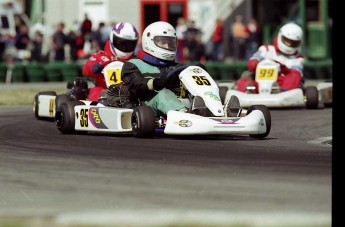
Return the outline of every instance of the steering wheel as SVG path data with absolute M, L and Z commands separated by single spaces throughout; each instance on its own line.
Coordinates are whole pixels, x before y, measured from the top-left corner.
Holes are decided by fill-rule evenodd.
M 185 65 L 181 66 L 171 71 L 167 74 L 167 78 L 171 78 L 176 75 L 180 74 L 180 72 L 181 72 L 189 66 L 190 65 Z

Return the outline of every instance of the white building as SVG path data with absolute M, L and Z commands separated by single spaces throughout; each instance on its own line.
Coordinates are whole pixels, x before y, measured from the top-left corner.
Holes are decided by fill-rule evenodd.
M 108 25 L 113 22 L 126 21 L 131 23 L 137 27 L 142 32 L 144 28 L 144 18 L 143 13 L 145 13 L 146 5 L 159 5 L 161 17 L 163 13 L 174 15 L 174 9 L 173 5 L 181 4 L 187 8 L 186 14 L 186 18 L 196 21 L 196 26 L 202 30 L 204 35 L 203 40 L 208 41 L 217 17 L 225 20 L 238 5 L 245 0 L 159 0 L 161 1 L 153 0 L 32 0 L 32 6 L 36 15 L 32 15 L 33 20 L 43 22 L 49 26 L 53 26 L 59 22 L 64 22 L 67 28 L 71 28 L 75 21 L 82 22 L 86 13 L 93 23 L 93 29 L 97 28 L 99 22 L 104 22 Z M 148 14 L 147 17 L 157 17 L 157 15 Z M 164 11 L 163 7 L 167 7 L 167 11 Z

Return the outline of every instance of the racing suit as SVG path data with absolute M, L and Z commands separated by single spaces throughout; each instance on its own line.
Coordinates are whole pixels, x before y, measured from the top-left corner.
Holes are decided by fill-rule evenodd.
M 89 77 L 95 78 L 95 87 L 91 88 L 89 92 L 88 100 L 93 101 L 97 101 L 100 96 L 101 92 L 105 89 L 107 89 L 106 83 L 104 77 L 102 73 L 102 69 L 109 63 L 115 61 L 119 61 L 124 62 L 128 59 L 121 59 L 114 55 L 113 54 L 110 48 L 110 41 L 108 40 L 105 45 L 104 50 L 105 51 L 100 51 L 91 55 L 91 57 L 87 60 L 83 66 L 82 71 L 83 75 Z
M 287 55 L 282 53 L 279 49 L 277 43 L 277 38 L 275 38 L 273 44 L 274 45 L 264 45 L 260 46 L 258 50 L 254 53 L 247 63 L 248 69 L 251 72 L 255 72 L 257 64 L 264 59 L 268 59 L 272 60 L 280 65 L 280 69 L 278 73 L 278 77 L 277 82 L 280 87 L 280 90 L 283 91 L 291 90 L 297 88 L 301 86 L 303 82 L 303 70 L 304 58 L 298 51 L 291 55 Z M 239 79 L 236 83 L 237 87 L 237 90 L 245 92 L 248 84 L 255 85 L 255 92 L 257 93 L 258 89 L 258 85 L 256 81 L 252 78 L 248 77 L 244 77 Z
M 122 70 L 121 77 L 123 82 L 127 86 L 131 96 L 134 99 L 139 100 L 149 106 L 156 110 L 157 115 L 163 116 L 166 115 L 169 110 L 181 110 L 187 107 L 178 99 L 177 91 L 180 87 L 180 81 L 177 76 L 167 77 L 167 74 L 173 70 L 184 65 L 172 61 L 164 61 L 147 54 L 144 51 L 140 50 L 136 53 L 136 57 L 131 59 L 124 63 Z

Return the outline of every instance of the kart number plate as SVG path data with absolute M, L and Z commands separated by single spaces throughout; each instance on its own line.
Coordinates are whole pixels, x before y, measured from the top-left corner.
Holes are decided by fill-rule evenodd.
M 256 80 L 266 80 L 266 81 L 270 80 L 274 81 L 277 80 L 277 74 L 278 76 L 277 68 L 273 67 L 272 68 L 268 67 L 264 67 L 262 68 L 258 68 L 256 74 Z
M 110 68 L 106 70 L 106 76 L 107 84 L 111 85 L 118 84 L 122 82 L 121 77 L 121 71 L 123 70 L 119 69 L 114 69 Z

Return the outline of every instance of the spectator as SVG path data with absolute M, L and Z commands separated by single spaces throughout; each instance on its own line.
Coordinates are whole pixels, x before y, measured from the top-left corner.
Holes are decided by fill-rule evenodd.
M 245 56 L 245 46 L 247 35 L 246 31 L 245 30 L 245 26 L 243 22 L 243 18 L 242 15 L 237 15 L 235 19 L 235 21 L 232 26 L 233 41 L 233 45 L 234 57 L 236 60 L 244 60 Z
M 220 52 L 223 39 L 223 31 L 224 27 L 223 22 L 221 19 L 217 18 L 216 21 L 215 28 L 212 35 L 211 39 L 212 45 L 212 49 L 210 58 L 212 61 L 216 61 L 220 60 Z
M 197 44 L 195 50 L 193 51 L 194 53 L 192 60 L 192 61 L 201 62 L 199 63 L 204 64 L 206 61 L 206 47 L 201 38 L 201 36 L 198 36 L 196 39 Z
M 179 62 L 184 62 L 185 60 L 184 52 L 185 46 L 185 32 L 186 32 L 188 27 L 184 18 L 183 17 L 179 17 L 177 21 L 176 31 L 177 39 L 177 45 L 176 60 Z
M 78 59 L 77 55 L 77 51 L 75 43 L 76 41 L 77 35 L 77 31 L 72 27 L 67 35 L 68 43 L 70 47 L 70 58 L 72 61 L 76 61 Z
M 15 47 L 20 50 L 24 50 L 27 49 L 30 42 L 29 34 L 28 32 L 28 28 L 25 24 L 21 24 L 19 27 L 17 34 L 16 32 L 15 41 Z
M 199 45 L 203 43 L 202 42 L 200 38 L 202 33 L 201 30 L 195 27 L 195 21 L 191 20 L 193 21 L 189 21 L 188 26 L 188 27 L 185 33 L 186 41 L 186 45 L 188 52 L 188 60 L 191 61 L 198 61 L 198 60 L 200 56 L 200 49 L 202 49 Z
M 100 22 L 98 27 L 97 30 L 93 31 L 90 38 L 91 40 L 91 44 L 92 42 L 95 47 L 97 44 L 98 48 L 96 49 L 100 49 L 104 48 L 105 42 L 106 42 L 108 37 L 109 37 L 109 33 L 108 36 L 104 41 L 103 33 L 102 35 L 102 31 L 105 27 L 105 23 L 104 22 Z
M 81 33 L 80 28 L 80 27 L 77 21 L 75 21 L 71 27 L 68 34 L 67 35 L 68 43 L 70 47 L 70 58 L 72 61 L 76 61 L 79 59 L 78 52 L 81 49 L 83 49 L 84 43 L 84 39 Z
M 3 55 L 5 51 L 6 45 L 5 38 L 0 32 L 0 61 L 4 60 L 3 59 Z
M 84 38 L 85 38 L 85 36 L 89 34 L 92 30 L 92 21 L 88 18 L 88 14 L 84 14 L 84 19 L 81 25 L 81 31 Z
M 247 24 L 245 28 L 245 30 L 248 35 L 247 41 L 246 44 L 246 59 L 249 59 L 256 51 L 261 43 L 261 29 L 256 19 L 255 18 L 251 18 Z
M 66 43 L 67 45 L 68 41 L 67 37 L 64 32 L 64 28 L 65 26 L 63 22 L 61 22 L 57 24 L 56 29 L 52 37 L 52 47 L 55 53 L 54 54 L 54 60 L 57 61 L 64 61 L 65 59 L 65 50 L 64 48 Z
M 43 60 L 42 47 L 43 49 L 43 35 L 41 31 L 37 30 L 36 32 L 35 30 L 34 36 L 32 41 L 31 54 L 31 61 L 42 62 Z
M 17 50 L 17 60 L 29 60 L 31 54 L 29 49 L 30 39 L 29 35 L 28 28 L 25 24 L 21 24 L 19 27 L 18 31 L 14 39 L 15 46 Z
M 101 46 L 100 46 L 102 50 L 104 47 L 104 46 L 108 39 L 112 28 L 108 26 L 105 26 L 104 22 L 102 27 L 101 24 L 99 29 L 101 34 Z

